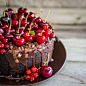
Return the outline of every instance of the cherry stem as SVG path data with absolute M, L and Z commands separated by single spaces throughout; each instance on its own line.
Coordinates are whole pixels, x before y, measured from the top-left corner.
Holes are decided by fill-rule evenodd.
M 26 2 L 26 0 L 24 0 L 23 10 L 24 10 Z
M 5 16 L 5 11 L 4 13 L 4 18 Z
M 15 7 L 15 9 L 15 14 L 17 11 Z
M 51 10 L 49 10 L 45 20 L 45 23 L 49 15 L 50 11 Z
M 31 29 L 31 25 L 30 23 L 30 28 L 27 36 L 29 36 L 29 34 Z
M 6 7 L 7 12 L 8 11 L 7 4 L 7 0 L 5 0 L 6 6 L 5 4 Z
M 24 31 L 24 28 L 18 38 L 19 40 L 21 36 L 23 31 Z M 26 23 L 25 28 L 27 25 Z
M 40 35 L 41 36 L 42 36 L 43 30 L 42 31 Z
M 30 14 L 28 11 L 28 15 L 26 17 L 26 21 L 27 23 L 27 19 Z
M 48 55 L 47 64 L 46 64 L 48 67 L 49 57 L 49 52 Z
M 1 26 L 2 26 L 2 22 L 0 21 Z
M 21 24 L 21 20 L 19 18 L 19 27 L 17 33 L 19 33 L 20 26 Z
M 12 20 L 10 20 L 10 25 L 8 35 L 10 35 L 11 23 L 12 25 Z

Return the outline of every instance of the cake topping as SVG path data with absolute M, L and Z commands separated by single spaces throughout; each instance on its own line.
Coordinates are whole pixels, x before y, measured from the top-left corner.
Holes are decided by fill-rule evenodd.
M 14 60 L 16 61 L 14 62 L 19 63 L 19 60 L 17 59 Z

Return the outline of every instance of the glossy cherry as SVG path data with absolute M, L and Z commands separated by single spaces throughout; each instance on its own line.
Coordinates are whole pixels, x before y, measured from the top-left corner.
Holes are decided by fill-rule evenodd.
M 0 34 L 4 34 L 4 31 L 1 27 L 0 30 Z
M 41 44 L 45 42 L 46 40 L 45 36 L 43 34 L 41 37 L 41 35 L 37 37 L 36 40 L 39 44 Z
M 5 10 L 5 14 L 6 16 L 10 16 L 10 15 L 14 14 L 14 13 L 13 9 L 9 8 L 8 10 Z
M 50 34 L 50 38 L 55 38 L 55 34 L 51 33 L 53 34 Z
M 23 38 L 24 37 L 26 42 L 32 42 L 34 38 L 33 34 L 32 34 L 28 32 L 26 32 L 23 34 Z M 27 34 L 29 33 L 29 35 Z
M 37 24 L 38 23 L 41 23 L 42 21 L 43 20 L 39 17 L 35 20 Z
M 36 22 L 34 25 L 33 23 L 33 28 L 31 28 L 35 30 L 38 29 L 38 24 Z
M 12 19 L 12 25 L 10 26 L 14 27 L 18 26 L 18 20 L 16 19 Z
M 3 35 L 0 35 L 0 41 L 2 41 L 4 37 Z
M 24 8 L 22 7 L 18 9 L 18 13 L 22 13 L 27 14 L 28 12 L 27 8 L 22 9 Z
M 6 36 L 4 37 L 8 39 L 8 41 L 12 41 L 13 35 L 11 34 L 7 34 L 3 36 Z
M 50 34 L 50 29 L 46 30 L 45 29 L 44 35 L 49 36 Z
M 4 45 L 5 49 L 9 49 L 9 45 L 7 44 Z
M 35 14 L 33 12 L 29 12 L 28 19 L 31 19 L 35 17 Z
M 2 23 L 2 29 L 5 29 L 9 27 L 7 23 Z
M 10 19 L 9 17 L 1 17 L 1 19 L 0 19 L 2 23 L 7 23 L 11 20 Z
M 8 43 L 8 39 L 6 38 L 5 38 L 2 40 L 4 44 L 7 44 Z
M 0 49 L 4 48 L 4 44 L 2 43 L 0 43 Z
M 40 70 L 41 71 L 41 75 L 44 77 L 48 77 L 52 75 L 53 70 L 51 66 L 42 66 Z
M 42 28 L 40 26 L 36 31 L 36 33 L 39 33 L 44 32 Z
M 15 44 L 17 46 L 21 46 L 25 44 L 25 39 L 22 37 L 18 36 L 14 36 L 12 40 L 13 44 Z
M 9 29 L 8 27 L 6 30 L 5 28 L 5 33 L 9 33 L 7 32 L 11 33 L 14 33 L 15 31 L 15 29 L 13 28 Z
M 25 26 L 26 24 L 30 24 L 30 21 L 28 19 L 26 22 L 26 19 L 22 19 L 21 24 L 21 26 Z
M 0 49 L 0 53 L 3 54 L 5 53 L 5 49 Z

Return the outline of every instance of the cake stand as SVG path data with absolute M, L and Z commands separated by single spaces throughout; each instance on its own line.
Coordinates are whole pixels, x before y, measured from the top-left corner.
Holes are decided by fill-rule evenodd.
M 5 85 L 11 86 L 9 85 L 13 86 L 11 85 L 18 85 L 16 86 L 20 85 L 18 86 L 22 85 L 26 86 L 24 85 L 28 86 L 26 85 L 31 85 L 39 83 L 44 81 L 50 78 L 60 71 L 63 67 L 66 61 L 66 51 L 61 41 L 56 37 L 56 41 L 54 43 L 54 49 L 52 58 L 55 60 L 51 62 L 50 61 L 49 65 L 52 66 L 53 70 L 53 72 L 52 76 L 51 76 L 47 78 L 43 78 L 45 77 L 40 76 L 36 79 L 34 79 L 36 80 L 32 82 L 24 80 L 20 80 L 19 82 L 16 82 L 16 80 L 11 80 L 7 79 L 4 77 L 0 77 L 0 85 L 4 85 L 7 86 Z

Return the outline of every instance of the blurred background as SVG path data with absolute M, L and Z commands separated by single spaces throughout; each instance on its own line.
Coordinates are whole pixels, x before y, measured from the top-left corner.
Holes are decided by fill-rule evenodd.
M 52 24 L 55 30 L 55 35 L 61 40 L 64 45 L 66 49 L 67 55 L 67 60 L 66 65 L 62 71 L 58 74 L 55 76 L 59 78 L 52 77 L 49 81 L 45 81 L 45 83 L 39 84 L 36 85 L 39 86 L 72 86 L 86 86 L 86 0 L 26 0 L 26 6 L 30 12 L 31 11 L 36 12 L 41 8 L 45 11 L 43 12 L 39 12 L 38 15 L 44 19 L 44 21 L 47 15 L 49 9 L 50 11 L 50 13 L 48 17 L 47 21 Z M 24 1 L 25 0 L 7 0 L 7 7 L 9 8 L 13 8 L 15 11 L 15 8 L 23 7 Z M 3 11 L 6 9 L 5 6 L 6 3 L 5 0 L 0 0 L 0 16 L 4 15 L 3 14 Z

